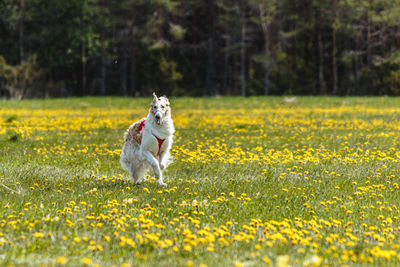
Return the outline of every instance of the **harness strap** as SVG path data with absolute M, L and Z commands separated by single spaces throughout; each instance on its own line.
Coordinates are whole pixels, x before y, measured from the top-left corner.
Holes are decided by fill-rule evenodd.
M 165 140 L 166 139 L 161 139 L 157 137 L 157 136 L 153 134 L 153 136 L 157 139 L 158 143 L 159 150 L 158 151 L 157 155 L 161 155 L 160 154 L 161 147 L 163 143 Z
M 161 155 L 160 154 L 161 147 L 165 140 L 166 139 L 161 139 L 158 137 L 153 133 L 152 133 L 155 138 L 157 139 L 158 143 L 158 151 L 157 155 Z M 144 119 L 141 123 L 139 127 L 139 133 L 140 135 L 142 131 L 145 126 L 145 124 L 146 120 Z M 141 140 L 140 138 L 140 142 L 141 144 Z
M 141 133 L 145 125 L 146 119 L 144 119 L 141 123 L 139 127 L 139 133 Z

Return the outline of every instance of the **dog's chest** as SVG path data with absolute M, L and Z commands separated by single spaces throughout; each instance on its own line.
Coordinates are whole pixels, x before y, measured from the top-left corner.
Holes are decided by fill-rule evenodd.
M 168 129 L 162 129 L 162 127 L 153 128 L 152 125 L 148 125 L 146 124 L 141 134 L 141 142 L 143 142 L 143 144 L 141 144 L 142 148 L 149 150 L 155 155 L 159 155 L 164 151 L 168 141 L 167 141 L 170 135 Z

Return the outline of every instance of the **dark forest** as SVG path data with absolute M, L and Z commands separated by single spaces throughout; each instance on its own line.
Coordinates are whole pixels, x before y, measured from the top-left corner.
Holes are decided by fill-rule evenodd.
M 399 34 L 400 12 L 400 0 L 303 0 L 297 1 L 281 0 L 189 0 L 129 0 L 117 1 L 95 0 L 0 0 L 0 97 L 15 98 L 56 97 L 93 95 L 146 96 L 154 91 L 173 96 L 257 95 L 400 95 L 400 38 Z

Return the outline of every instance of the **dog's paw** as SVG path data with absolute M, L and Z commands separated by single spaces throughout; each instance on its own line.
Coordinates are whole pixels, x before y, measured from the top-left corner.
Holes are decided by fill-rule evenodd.
M 140 185 L 141 184 L 141 180 L 143 179 L 137 179 L 131 178 L 132 181 L 134 185 Z
M 161 181 L 158 181 L 158 184 L 161 186 L 167 187 L 167 184 Z

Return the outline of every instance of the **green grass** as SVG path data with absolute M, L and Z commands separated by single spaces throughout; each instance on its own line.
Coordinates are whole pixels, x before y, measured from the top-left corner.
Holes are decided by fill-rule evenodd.
M 175 266 L 198 265 L 217 266 L 259 266 L 267 264 L 285 266 L 287 259 L 291 265 L 399 265 L 399 161 L 400 99 L 384 97 L 346 98 L 316 97 L 300 97 L 294 104 L 282 105 L 282 97 L 219 97 L 215 98 L 171 98 L 172 113 L 177 131 L 173 148 L 174 161 L 164 173 L 168 188 L 159 187 L 152 176 L 135 187 L 119 164 L 119 155 L 124 131 L 131 123 L 147 114 L 150 99 L 108 98 L 81 98 L 0 102 L 0 264 L 22 266 L 61 265 L 60 257 L 65 257 L 69 266 L 85 265 L 85 257 L 88 265 Z

